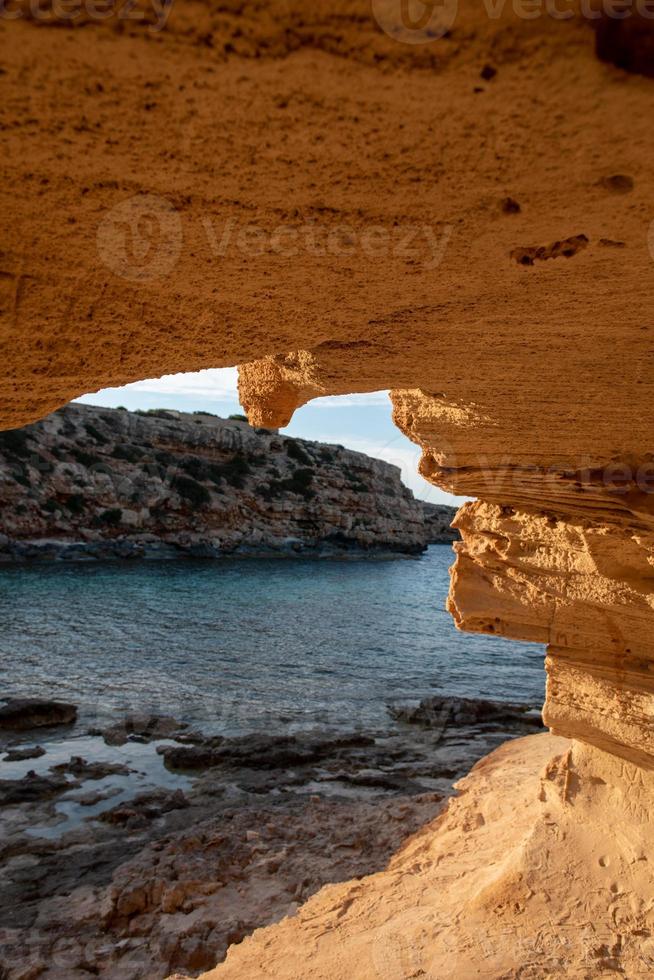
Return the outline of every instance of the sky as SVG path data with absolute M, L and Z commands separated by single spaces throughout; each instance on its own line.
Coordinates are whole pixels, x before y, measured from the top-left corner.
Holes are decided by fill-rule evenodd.
M 320 398 L 297 410 L 289 426 L 280 431 L 292 436 L 337 444 L 383 459 L 400 467 L 404 483 L 421 499 L 436 503 L 458 504 L 465 499 L 454 497 L 426 482 L 418 473 L 420 450 L 401 433 L 392 422 L 390 400 L 386 391 L 363 394 Z M 157 408 L 169 408 L 181 411 L 207 411 L 223 417 L 243 411 L 238 401 L 236 368 L 208 369 L 199 372 L 164 376 L 158 379 L 143 380 L 120 388 L 111 388 L 83 396 L 76 400 L 83 403 L 108 407 L 122 406 L 130 410 Z

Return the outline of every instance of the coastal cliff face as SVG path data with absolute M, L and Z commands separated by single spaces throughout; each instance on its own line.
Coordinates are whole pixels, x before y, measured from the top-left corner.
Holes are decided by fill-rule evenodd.
M 0 24 L 8 41 L 5 61 L 3 214 L 7 224 L 2 262 L 4 356 L 0 416 L 7 429 L 31 422 L 83 392 L 165 373 L 239 363 L 242 401 L 253 425 L 280 427 L 312 396 L 392 389 L 397 425 L 423 449 L 422 473 L 436 484 L 479 499 L 463 508 L 449 605 L 460 628 L 547 642 L 549 680 L 544 717 L 555 732 L 572 737 L 594 804 L 551 807 L 543 821 L 509 792 L 525 772 L 509 750 L 497 758 L 508 782 L 483 781 L 487 802 L 450 829 L 462 841 L 467 823 L 488 828 L 488 850 L 451 850 L 464 867 L 503 866 L 502 820 L 520 824 L 519 863 L 491 899 L 463 905 L 480 942 L 447 945 L 454 975 L 543 977 L 561 972 L 516 938 L 515 923 L 534 894 L 552 896 L 540 935 L 552 945 L 570 929 L 598 922 L 610 932 L 590 966 L 574 961 L 578 976 L 639 975 L 621 940 L 615 905 L 625 890 L 638 905 L 654 878 L 631 841 L 651 842 L 654 688 L 652 474 L 652 284 L 654 28 L 638 14 L 625 25 L 572 3 L 568 18 L 462 1 L 448 31 L 407 36 L 392 3 L 342 2 L 207 5 L 191 0 L 175 3 L 165 28 L 153 40 L 145 25 L 98 23 L 56 33 L 21 18 Z M 358 900 L 377 885 L 374 878 L 338 893 L 333 917 L 311 919 L 321 896 L 308 905 L 300 944 L 288 922 L 248 945 L 233 951 L 219 976 L 369 976 L 362 965 L 375 948 L 378 905 Z M 402 936 L 416 906 L 427 918 L 410 935 L 410 950 L 436 943 L 438 922 L 447 920 L 447 876 L 432 890 L 420 890 L 414 867 L 440 864 L 440 847 L 425 834 L 398 873 L 384 908 Z M 621 830 L 610 855 L 583 851 L 585 825 Z M 570 913 L 568 864 L 559 843 L 566 834 L 579 844 L 573 878 L 585 884 Z M 498 971 L 486 969 L 485 935 L 505 944 Z M 543 861 L 544 827 L 562 827 Z M 401 963 L 376 975 L 409 976 Z M 568 766 L 566 798 L 580 772 Z M 607 879 L 606 866 L 630 874 Z
M 456 533 L 448 529 L 455 509 L 421 503 L 402 483 L 397 466 L 336 446 L 286 437 L 264 429 L 253 430 L 246 421 L 164 410 L 137 413 L 73 404 L 28 427 L 0 435 L 0 560 L 105 558 L 248 555 L 283 555 L 352 556 L 421 553 L 430 542 L 451 540 Z

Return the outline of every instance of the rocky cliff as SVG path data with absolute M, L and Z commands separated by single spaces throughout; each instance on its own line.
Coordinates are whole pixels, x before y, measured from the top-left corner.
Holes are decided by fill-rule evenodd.
M 422 504 L 401 482 L 399 468 L 342 447 L 286 437 L 264 429 L 253 430 L 246 421 L 163 410 L 137 413 L 73 404 L 28 427 L 0 434 L 0 561 L 46 558 L 174 557 L 179 555 L 218 557 L 230 554 L 348 556 L 421 553 L 430 542 L 451 540 L 452 508 Z

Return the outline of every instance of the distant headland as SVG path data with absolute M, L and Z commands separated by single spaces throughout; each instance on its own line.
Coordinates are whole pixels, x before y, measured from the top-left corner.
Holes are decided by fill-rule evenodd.
M 281 435 L 275 430 L 251 428 L 244 417 L 221 418 L 207 413 L 188 414 L 165 409 L 140 412 L 72 404 L 25 428 L 0 433 L 0 561 L 252 556 L 372 557 L 418 555 L 430 544 L 451 541 L 458 536 L 449 526 L 456 509 L 418 501 L 401 481 L 399 467 L 345 448 Z

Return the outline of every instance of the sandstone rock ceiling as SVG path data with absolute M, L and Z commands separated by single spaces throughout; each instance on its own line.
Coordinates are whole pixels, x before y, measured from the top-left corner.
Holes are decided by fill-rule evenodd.
M 243 400 L 254 423 L 284 424 L 298 405 L 315 395 L 392 388 L 396 422 L 424 450 L 423 473 L 449 489 L 481 498 L 458 517 L 462 532 L 450 606 L 460 627 L 547 642 L 550 677 L 546 718 L 557 732 L 581 738 L 647 766 L 654 758 L 651 717 L 652 527 L 652 232 L 654 193 L 651 176 L 654 81 L 611 65 L 611 27 L 600 34 L 602 62 L 587 17 L 523 19 L 508 4 L 496 19 L 470 0 L 461 3 L 450 34 L 426 45 L 399 43 L 379 29 L 366 0 L 205 3 L 177 0 L 164 29 L 117 19 L 55 28 L 32 16 L 0 21 L 2 43 L 2 366 L 0 422 L 12 428 L 42 416 L 83 392 L 166 373 L 239 363 Z M 647 70 L 647 44 L 630 64 L 629 39 L 620 34 L 620 65 Z

